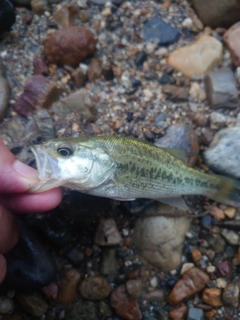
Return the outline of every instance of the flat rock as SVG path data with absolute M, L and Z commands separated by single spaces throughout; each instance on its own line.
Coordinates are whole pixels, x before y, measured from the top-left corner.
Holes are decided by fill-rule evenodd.
M 12 25 L 14 24 L 16 20 L 16 16 L 15 9 L 11 1 L 9 0 L 2 0 L 0 3 L 0 34 L 10 30 Z
M 108 219 L 102 218 L 99 223 L 97 229 L 94 241 L 97 245 L 103 246 L 116 245 L 120 243 L 122 239 L 122 238 L 117 228 L 116 222 L 112 218 Z
M 204 302 L 214 307 L 219 307 L 223 305 L 222 296 L 222 289 L 216 288 L 205 288 L 203 292 L 202 297 L 203 302 Z
M 239 294 L 239 287 L 238 283 L 230 283 L 224 288 L 223 295 L 223 300 L 224 304 L 231 306 L 235 308 L 239 307 L 238 306 Z
M 152 213 L 157 214 L 161 211 L 162 214 L 169 215 L 169 217 L 161 216 L 142 218 L 138 219 L 134 228 L 133 241 L 138 250 L 140 255 L 142 256 L 154 266 L 165 272 L 168 272 L 178 267 L 181 262 L 181 254 L 185 235 L 189 228 L 190 220 L 186 217 L 180 216 L 183 212 L 172 207 L 158 203 L 157 204 L 147 209 L 146 213 Z M 171 217 L 171 213 L 175 215 L 175 217 Z
M 229 108 L 237 108 L 239 105 L 238 91 L 236 87 L 236 84 L 233 72 L 228 68 L 224 68 L 211 72 L 206 75 L 204 82 L 205 84 L 206 93 L 208 102 L 212 108 L 222 108 L 220 107 Z
M 240 20 L 240 2 L 237 0 L 210 0 L 212 1 L 206 0 L 190 0 L 197 14 L 202 22 L 206 25 L 214 28 L 219 27 L 229 27 L 236 22 Z
M 230 52 L 231 56 L 231 60 L 234 67 L 236 67 L 240 66 L 240 22 L 237 22 L 226 31 L 223 36 L 223 40 L 228 48 Z M 239 10 L 240 8 L 240 2 L 239 4 Z
M 144 25 L 141 31 L 142 34 L 145 41 L 155 40 L 161 45 L 168 45 L 177 41 L 180 37 L 180 32 L 175 28 L 158 17 L 153 17 L 153 18 L 147 21 Z
M 203 310 L 198 308 L 190 307 L 188 311 L 187 320 L 203 320 L 205 319 Z
M 181 279 L 176 283 L 168 297 L 168 302 L 171 304 L 177 304 L 190 297 L 196 293 L 202 290 L 209 281 L 209 276 L 198 268 L 194 267 L 184 273 Z
M 204 156 L 207 165 L 213 170 L 226 175 L 230 175 L 236 178 L 240 178 L 239 163 L 240 165 L 240 127 L 233 127 L 231 128 L 223 129 L 218 132 L 214 137 L 208 149 L 205 151 Z
M 163 85 L 162 91 L 167 97 L 170 100 L 178 102 L 182 101 L 186 101 L 188 100 L 189 90 L 187 87 L 181 87 L 173 85 L 165 85 L 164 87 Z
M 164 136 L 157 140 L 155 143 L 156 146 L 164 148 L 172 148 L 183 149 L 186 153 L 186 157 L 188 165 L 193 166 L 196 162 L 199 150 L 199 147 L 198 138 L 194 130 L 193 130 L 187 125 L 183 124 L 179 124 L 173 125 L 169 127 L 168 128 Z
M 69 65 L 75 67 L 83 60 L 88 56 L 92 55 L 95 51 L 96 41 L 91 31 L 83 27 L 77 26 L 72 26 L 65 28 L 63 28 L 54 32 L 45 39 L 44 44 L 44 52 L 49 62 L 57 64 L 58 66 L 65 65 Z
M 207 35 L 203 35 L 196 41 L 192 44 L 187 46 L 182 47 L 172 52 L 169 56 L 167 61 L 169 65 L 170 65 L 187 77 L 198 76 L 204 75 L 212 69 L 221 61 L 222 57 L 222 44 L 218 40 L 213 37 Z

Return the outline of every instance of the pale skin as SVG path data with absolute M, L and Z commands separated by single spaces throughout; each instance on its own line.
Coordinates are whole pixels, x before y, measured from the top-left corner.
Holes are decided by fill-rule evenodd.
M 62 196 L 60 188 L 56 188 L 39 194 L 35 193 L 36 194 L 27 193 L 30 188 L 38 182 L 38 172 L 34 169 L 18 161 L 14 155 L 8 150 L 0 139 L 0 283 L 4 280 L 7 269 L 6 261 L 3 255 L 13 248 L 17 243 L 19 236 L 18 230 L 15 224 L 13 214 L 12 212 L 17 213 L 30 213 L 50 210 L 57 206 L 61 201 Z

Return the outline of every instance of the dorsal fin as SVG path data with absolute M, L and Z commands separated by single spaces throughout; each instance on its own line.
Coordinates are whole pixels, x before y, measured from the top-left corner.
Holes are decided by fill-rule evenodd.
M 186 164 L 187 162 L 186 150 L 182 148 L 161 148 L 165 150 L 169 153 L 176 158 L 177 158 Z

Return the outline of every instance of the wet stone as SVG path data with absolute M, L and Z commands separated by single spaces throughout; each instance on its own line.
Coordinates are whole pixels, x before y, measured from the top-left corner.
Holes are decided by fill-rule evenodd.
M 117 228 L 116 222 L 111 218 L 109 219 L 102 218 L 99 223 L 97 229 L 96 234 L 94 240 L 95 244 L 102 246 L 116 245 L 120 243 L 122 239 L 122 238 Z
M 188 311 L 187 320 L 203 320 L 205 319 L 203 310 L 197 308 L 191 307 L 190 307 Z
M 229 283 L 224 289 L 223 296 L 223 300 L 224 304 L 231 306 L 235 308 L 239 307 L 238 306 L 239 294 L 239 285 L 236 283 Z
M 186 305 L 182 305 L 178 307 L 173 309 L 169 312 L 169 315 L 170 319 L 183 319 L 185 318 L 187 313 L 187 309 Z
M 34 56 L 33 65 L 34 71 L 34 75 L 45 75 L 45 76 L 49 74 L 48 69 L 46 64 L 43 58 L 39 56 Z
M 216 269 L 216 273 L 218 277 L 223 278 L 230 278 L 232 274 L 232 267 L 229 261 L 228 260 L 224 260 L 217 264 Z
M 76 25 L 80 24 L 80 11 L 78 7 L 76 5 L 72 4 L 67 4 L 58 10 L 53 14 L 53 18 L 59 25 L 63 27 L 67 27 Z
M 220 234 L 211 234 L 207 239 L 208 244 L 209 244 L 216 253 L 221 253 L 225 251 L 226 243 L 224 239 L 222 238 Z
M 171 85 L 166 85 L 162 88 L 162 92 L 166 95 L 167 99 L 174 101 L 186 101 L 188 100 L 189 90 L 187 87 L 182 87 Z
M 236 119 L 233 117 L 231 117 L 219 112 L 213 112 L 210 114 L 210 118 L 211 128 L 212 126 L 215 130 L 216 127 L 219 128 L 226 126 L 230 125 L 228 124 L 232 124 L 236 123 Z
M 86 72 L 84 72 L 81 68 L 77 68 L 77 69 L 73 71 L 71 75 L 73 80 L 76 87 L 79 88 L 83 87 L 87 81 L 87 76 Z
M 224 68 L 208 73 L 205 78 L 205 85 L 207 97 L 208 102 L 212 108 L 220 108 L 222 107 L 227 108 L 237 108 L 239 104 L 238 93 L 234 76 L 233 72 L 228 68 Z
M 230 175 L 238 179 L 240 176 L 239 166 L 240 160 L 240 127 L 233 127 L 231 128 L 223 129 L 218 132 L 215 136 L 208 149 L 205 151 L 204 156 L 207 165 L 213 170 L 221 173 L 226 175 Z
M 240 39 L 239 41 L 240 33 L 240 22 L 238 22 L 231 26 L 231 28 L 226 31 L 223 36 L 223 40 L 228 48 L 230 52 L 231 56 L 231 60 L 234 67 L 236 67 L 240 66 Z M 239 4 L 239 8 L 240 10 L 240 6 Z
M 153 18 L 147 21 L 144 25 L 141 31 L 142 34 L 145 41 L 156 40 L 158 41 L 158 44 L 163 45 L 168 45 L 177 41 L 180 37 L 180 32 L 169 24 L 165 22 L 161 19 L 157 17 L 153 17 Z
M 33 316 L 38 317 L 42 316 L 47 312 L 48 306 L 45 300 L 44 301 L 40 294 L 34 291 L 28 291 L 30 292 L 21 293 L 17 294 L 16 298 L 24 310 L 31 314 Z
M 238 233 L 232 230 L 224 229 L 222 229 L 221 233 L 222 235 L 225 239 L 230 245 L 235 245 L 239 244 L 239 240 L 240 240 Z
M 16 16 L 15 9 L 11 1 L 9 0 L 2 0 L 0 3 L 0 34 L 1 34 L 10 30 L 12 26 L 15 22 L 16 20 Z
M 92 276 L 94 277 L 89 277 L 84 279 L 81 283 L 79 288 L 81 293 L 84 298 L 91 300 L 102 300 L 106 298 L 109 295 L 110 291 L 110 287 L 108 283 L 105 279 L 105 278 L 97 276 Z
M 116 274 L 117 272 L 118 266 L 118 262 L 116 254 L 116 249 L 104 248 L 102 248 L 100 263 L 100 272 L 105 275 L 109 275 Z
M 74 304 L 73 305 L 70 309 L 66 310 L 65 319 L 66 320 L 94 320 L 98 319 L 99 312 L 98 309 L 98 305 L 92 301 L 80 300 L 76 303 Z
M 78 290 L 79 284 L 81 277 L 79 272 L 75 269 L 71 269 L 71 270 L 65 272 L 65 275 L 61 278 L 58 298 L 61 304 L 66 305 L 68 305 L 78 300 L 79 298 L 79 294 Z
M 142 290 L 143 284 L 141 280 L 135 279 L 137 280 L 128 280 L 126 283 L 126 287 L 128 294 L 134 298 L 138 298 L 141 297 L 142 294 Z
M 136 300 L 128 295 L 128 294 L 124 285 L 120 285 L 112 291 L 110 299 L 111 303 L 111 305 L 115 310 L 118 315 L 124 319 L 129 320 L 140 320 L 142 319 L 142 315 L 138 304 Z
M 0 314 L 9 314 L 13 312 L 14 308 L 14 304 L 13 300 L 9 298 L 4 296 L 0 296 Z
M 36 14 L 42 15 L 46 12 L 50 11 L 50 8 L 49 4 L 47 0 L 31 0 L 31 7 L 32 11 Z
M 42 139 L 45 140 L 51 139 L 55 137 L 53 120 L 49 112 L 45 109 L 39 109 L 41 110 L 37 111 L 34 117 L 38 130 L 39 133 Z
M 148 293 L 145 293 L 144 296 L 143 295 L 144 300 L 156 302 L 161 302 L 165 301 L 165 295 L 164 290 L 154 290 L 156 291 L 152 291 Z
M 102 75 L 102 67 L 101 62 L 97 59 L 92 59 L 88 67 L 88 71 L 87 73 L 88 79 L 90 82 L 94 82 L 101 79 Z
M 223 305 L 222 296 L 222 289 L 216 288 L 205 288 L 203 292 L 202 297 L 203 302 L 204 302 L 214 307 L 218 307 Z

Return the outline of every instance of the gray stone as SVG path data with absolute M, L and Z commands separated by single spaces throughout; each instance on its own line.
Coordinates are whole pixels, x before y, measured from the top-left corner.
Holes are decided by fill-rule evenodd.
M 226 243 L 225 241 L 220 234 L 211 234 L 207 239 L 208 244 L 210 245 L 213 250 L 217 253 L 221 253 L 225 251 Z
M 0 76 L 0 119 L 1 121 L 4 117 L 8 108 L 10 94 L 10 90 L 8 82 L 6 78 L 2 76 Z
M 40 135 L 43 140 L 47 140 L 55 137 L 53 123 L 52 117 L 46 109 L 40 109 L 36 114 L 34 117 Z
M 190 0 L 196 12 L 200 19 L 206 26 L 210 26 L 214 28 L 217 27 L 229 27 L 236 22 L 240 20 L 240 0 L 210 0 L 212 1 L 206 0 Z
M 236 178 L 240 178 L 240 172 L 239 168 L 240 162 L 240 127 L 233 127 L 231 128 L 223 129 L 218 132 L 215 136 L 208 149 L 205 151 L 204 156 L 207 165 L 213 170 L 226 175 L 230 175 Z
M 168 45 L 177 41 L 180 37 L 180 32 L 175 28 L 158 17 L 153 17 L 153 18 L 147 21 L 144 25 L 141 31 L 145 41 L 157 40 L 158 44 L 164 45 Z
M 210 119 L 211 125 L 217 126 L 219 128 L 223 127 L 223 126 L 236 123 L 236 118 L 229 116 L 219 112 L 212 112 L 210 115 Z
M 96 303 L 89 301 L 83 300 L 79 300 L 78 302 L 74 304 L 71 308 L 66 311 L 65 320 L 94 320 L 99 319 L 98 314 L 99 314 L 98 310 L 98 306 Z
M 207 74 L 205 78 L 205 84 L 207 99 L 211 107 L 216 108 L 222 108 L 220 107 L 229 108 L 236 108 L 239 106 L 238 91 L 236 87 L 235 78 L 233 72 L 228 68 L 223 68 L 220 70 L 212 71 Z
M 98 5 L 103 5 L 107 2 L 112 2 L 113 0 L 108 1 L 110 0 L 90 0 L 87 2 L 91 2 L 94 3 Z
M 239 293 L 239 287 L 238 283 L 229 283 L 224 289 L 223 296 L 223 300 L 225 304 L 236 308 L 238 307 Z
M 178 267 L 181 262 L 181 257 L 183 244 L 186 232 L 188 231 L 191 219 L 185 216 L 181 216 L 184 212 L 160 203 L 156 203 L 156 204 L 146 210 L 145 209 L 145 214 L 157 214 L 158 216 L 154 217 L 140 218 L 136 223 L 133 236 L 133 242 L 136 246 L 141 256 L 151 263 L 151 264 L 164 272 L 168 272 Z M 166 216 L 159 216 L 159 214 L 163 214 Z M 167 214 L 170 217 L 166 217 Z
M 9 314 L 13 312 L 14 308 L 14 302 L 10 298 L 3 296 L 1 296 L 0 299 L 0 314 Z
M 118 262 L 115 249 L 103 248 L 102 250 L 100 264 L 100 272 L 105 275 L 110 275 L 115 274 L 117 273 L 118 263 Z
M 201 309 L 196 308 L 192 307 L 190 307 L 188 311 L 188 313 L 187 320 L 203 320 L 205 319 L 203 310 Z
M 223 229 L 222 229 L 221 233 L 222 235 L 225 239 L 230 245 L 238 245 L 239 241 L 239 237 L 238 233 L 232 230 L 230 230 L 225 228 Z

